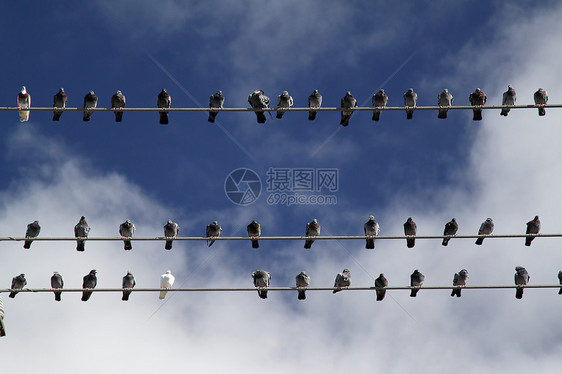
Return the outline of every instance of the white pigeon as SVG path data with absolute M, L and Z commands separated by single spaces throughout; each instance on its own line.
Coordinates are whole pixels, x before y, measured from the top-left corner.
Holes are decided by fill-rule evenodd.
M 166 273 L 161 275 L 161 277 L 160 288 L 165 289 L 171 289 L 175 281 L 175 277 L 172 275 L 170 270 L 167 270 Z M 159 299 L 163 300 L 165 298 L 168 291 L 160 291 L 160 294 Z
M 20 122 L 27 122 L 29 119 L 30 111 L 20 110 L 23 108 L 29 108 L 31 105 L 31 98 L 29 94 L 26 90 L 26 86 L 22 86 L 20 93 L 17 96 L 17 104 L 18 108 L 20 108 L 19 112 Z

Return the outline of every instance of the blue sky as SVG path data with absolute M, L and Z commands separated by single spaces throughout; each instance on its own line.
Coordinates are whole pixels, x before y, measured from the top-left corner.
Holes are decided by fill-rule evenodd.
M 39 219 L 44 236 L 69 236 L 82 214 L 92 226 L 91 236 L 117 236 L 118 224 L 129 218 L 136 224 L 138 236 L 159 236 L 168 217 L 179 223 L 183 236 L 202 236 L 207 223 L 217 219 L 228 236 L 240 236 L 253 218 L 261 222 L 263 235 L 302 235 L 311 218 L 318 218 L 324 234 L 357 235 L 371 213 L 381 225 L 381 235 L 401 235 L 403 222 L 412 215 L 421 235 L 441 234 L 445 222 L 456 216 L 460 234 L 475 234 L 485 217 L 494 217 L 497 233 L 524 233 L 525 222 L 540 214 L 543 233 L 558 233 L 559 184 L 562 166 L 558 142 L 560 113 L 552 108 L 541 119 L 531 110 L 512 110 L 506 119 L 494 111 L 485 111 L 482 123 L 474 123 L 470 111 L 450 111 L 448 120 L 437 120 L 437 112 L 417 111 L 409 122 L 403 112 L 383 112 L 380 123 L 371 122 L 371 112 L 355 112 L 348 128 L 339 127 L 339 112 L 321 112 L 312 123 L 305 113 L 289 113 L 258 126 L 254 113 L 219 113 L 217 126 L 207 122 L 207 113 L 171 113 L 168 127 L 158 124 L 158 113 L 125 113 L 123 123 L 115 123 L 112 113 L 94 113 L 90 123 L 82 122 L 80 113 L 66 112 L 58 123 L 51 121 L 52 113 L 32 112 L 29 123 L 21 124 L 15 112 L 1 112 L 0 183 L 0 236 L 22 236 L 28 223 Z M 14 106 L 19 87 L 26 85 L 34 106 L 51 106 L 53 95 L 64 86 L 70 107 L 81 107 L 85 93 L 94 89 L 101 107 L 108 107 L 111 95 L 119 88 L 127 97 L 127 107 L 154 107 L 159 90 L 166 87 L 172 98 L 172 107 L 207 107 L 209 95 L 222 89 L 226 107 L 246 107 L 248 94 L 262 88 L 274 104 L 282 90 L 289 91 L 298 107 L 306 106 L 308 95 L 316 88 L 323 94 L 323 106 L 336 106 L 349 90 L 363 107 L 370 105 L 372 93 L 384 87 L 391 106 L 403 105 L 402 94 L 411 86 L 419 95 L 418 105 L 436 105 L 438 92 L 447 87 L 458 105 L 468 105 L 468 95 L 478 86 L 487 94 L 489 104 L 501 104 L 501 93 L 512 83 L 518 93 L 518 104 L 532 104 L 532 94 L 539 86 L 548 90 L 551 104 L 560 102 L 562 76 L 558 69 L 562 7 L 550 1 L 537 10 L 529 1 L 517 5 L 494 2 L 480 4 L 355 2 L 213 2 L 198 2 L 94 1 L 84 4 L 65 2 L 56 4 L 3 4 L 0 19 L 2 47 L 0 106 Z M 554 291 L 529 290 L 516 302 L 511 291 L 464 292 L 462 299 L 452 300 L 446 291 L 421 291 L 415 300 L 406 291 L 392 292 L 379 304 L 368 292 L 314 293 L 302 304 L 292 293 L 272 293 L 266 302 L 253 293 L 171 294 L 163 306 L 154 294 L 133 293 L 127 304 L 112 294 L 96 294 L 85 304 L 75 294 L 64 294 L 61 304 L 45 294 L 20 294 L 13 300 L 3 295 L 9 336 L 0 340 L 3 366 L 10 371 L 106 372 L 185 369 L 200 372 L 264 370 L 278 374 L 297 369 L 313 372 L 382 370 L 399 373 L 421 366 L 440 372 L 464 365 L 466 373 L 517 368 L 551 372 L 560 366 L 562 343 L 556 310 L 560 301 Z M 262 242 L 260 250 L 252 250 L 248 242 L 218 242 L 210 249 L 198 242 L 177 242 L 169 253 L 158 243 L 133 242 L 133 251 L 123 252 L 121 243 L 87 242 L 85 253 L 77 253 L 70 243 L 35 242 L 29 252 L 18 243 L 1 243 L 0 285 L 9 286 L 12 276 L 26 272 L 29 287 L 46 288 L 53 270 L 62 273 L 67 287 L 80 287 L 82 277 L 95 267 L 101 287 L 119 287 L 127 269 L 134 273 L 138 287 L 157 287 L 161 273 L 171 268 L 178 287 L 249 287 L 253 270 L 264 269 L 273 273 L 272 286 L 292 286 L 299 271 L 306 270 L 315 286 L 331 286 L 337 272 L 350 268 L 354 286 L 370 286 L 382 271 L 393 285 L 406 285 L 414 268 L 426 274 L 426 285 L 449 285 L 455 272 L 467 267 L 472 285 L 512 284 L 515 265 L 527 267 L 533 284 L 553 284 L 562 261 L 555 239 L 538 239 L 527 249 L 521 240 L 489 240 L 479 249 L 469 240 L 458 240 L 442 248 L 438 241 L 420 240 L 412 251 L 401 241 L 378 241 L 376 251 L 365 251 L 363 241 L 318 241 L 305 253 L 300 242 Z M 336 205 L 268 205 L 265 192 L 250 206 L 235 206 L 224 193 L 224 180 L 232 170 L 245 167 L 256 171 L 265 183 L 268 168 L 334 168 L 340 171 Z M 103 358 L 83 367 L 92 352 Z M 35 359 L 22 362 L 21 353 L 34 354 Z M 75 356 L 54 359 L 62 350 Z

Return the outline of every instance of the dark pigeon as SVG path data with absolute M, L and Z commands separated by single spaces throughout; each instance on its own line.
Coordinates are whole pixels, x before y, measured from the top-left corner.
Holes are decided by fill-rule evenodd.
M 25 278 L 25 274 L 21 274 L 15 277 L 13 277 L 12 282 L 11 289 L 15 290 L 19 290 L 23 289 L 24 286 L 28 284 Z M 20 292 L 18 291 L 13 291 L 9 294 L 9 298 L 15 298 L 16 294 Z
M 257 239 L 261 236 L 261 225 L 255 220 L 253 220 L 247 227 L 248 236 L 253 238 L 252 241 L 252 248 L 259 248 L 259 243 Z
M 51 288 L 54 290 L 55 300 L 60 302 L 61 300 L 61 296 L 62 292 L 59 290 L 63 288 L 64 284 L 63 278 L 58 272 L 54 272 L 54 273 L 51 278 Z
M 516 272 L 514 277 L 515 285 L 519 286 L 522 285 L 527 285 L 530 279 L 530 277 L 527 271 L 524 267 L 518 266 L 515 269 Z M 516 296 L 514 296 L 518 299 L 522 299 L 523 295 L 524 288 L 517 288 L 516 291 Z
M 259 290 L 257 290 L 259 297 L 263 299 L 267 299 L 267 288 L 269 287 L 272 276 L 269 272 L 262 270 L 258 270 L 254 272 L 253 271 L 252 275 L 254 286 Z
M 135 226 L 134 225 L 130 220 L 127 220 L 119 225 L 119 233 L 122 237 L 123 238 L 132 238 L 134 234 L 135 230 Z M 124 240 L 124 249 L 127 250 L 131 250 L 132 248 L 132 244 L 130 240 Z
M 408 235 L 407 242 L 407 247 L 412 249 L 415 245 L 415 237 L 417 230 L 417 226 L 415 222 L 413 221 L 411 217 L 410 216 L 404 224 L 404 232 L 407 237 Z
M 352 95 L 349 91 L 348 91 L 345 96 L 341 99 L 341 108 L 347 109 L 352 108 L 354 108 L 358 106 L 357 101 Z M 340 125 L 344 126 L 348 126 L 349 125 L 349 121 L 352 115 L 353 115 L 353 111 L 349 111 L 343 110 L 341 112 L 341 118 Z
M 443 234 L 445 236 L 455 236 L 458 230 L 458 223 L 457 223 L 455 218 L 452 218 L 452 220 L 446 223 L 445 226 Z M 451 238 L 443 238 L 442 244 L 443 246 L 447 246 L 449 241 Z
M 377 279 L 375 281 L 375 287 L 381 288 L 383 287 L 387 287 L 388 285 L 388 281 L 385 277 L 383 273 L 381 273 Z M 382 301 L 384 298 L 386 293 L 386 289 L 377 289 L 376 291 L 377 301 Z
M 66 106 L 67 100 L 67 96 L 63 88 L 60 88 L 59 92 L 58 93 L 54 95 L 53 106 L 55 108 L 60 108 L 64 109 Z M 62 110 L 54 110 L 53 113 L 53 121 L 59 121 L 61 116 L 62 116 L 63 112 Z
M 95 94 L 94 91 L 90 91 L 89 93 L 85 95 L 84 100 L 84 108 L 85 110 L 83 114 L 83 121 L 90 121 L 91 117 L 93 113 L 93 110 L 86 110 L 89 109 L 97 108 L 98 98 Z
M 303 271 L 301 271 L 296 277 L 296 286 L 298 289 L 298 300 L 305 300 L 306 298 L 306 291 L 305 289 L 309 287 L 310 281 L 310 277 Z
M 265 95 L 263 90 L 256 90 L 248 96 L 248 102 L 252 108 L 257 109 L 269 108 L 269 104 L 270 102 L 269 98 Z M 256 111 L 255 113 L 257 117 L 257 123 L 265 123 L 266 119 L 265 115 L 263 111 Z
M 308 237 L 305 241 L 304 248 L 306 249 L 310 249 L 312 245 L 315 240 L 314 237 L 319 236 L 320 234 L 321 227 L 318 222 L 317 219 L 312 219 L 314 220 L 306 224 L 306 229 L 305 236 Z
M 386 106 L 388 102 L 388 97 L 386 93 L 385 94 L 384 89 L 380 89 L 378 92 L 373 95 L 372 100 L 373 107 L 377 108 L 381 108 L 386 107 Z M 375 121 L 379 121 L 382 110 L 374 110 L 373 113 L 372 120 Z
M 505 106 L 511 106 L 515 105 L 516 101 L 516 93 L 512 86 L 508 84 L 508 88 L 507 91 L 503 93 L 502 101 L 502 105 Z M 500 115 L 505 116 L 507 116 L 510 110 L 510 108 L 502 108 Z
M 461 287 L 462 287 L 466 286 L 466 282 L 469 278 L 467 269 L 463 269 L 457 273 L 454 274 L 453 282 L 453 286 L 457 286 L 457 288 L 452 289 L 451 297 L 455 296 L 460 297 L 461 297 Z
M 340 273 L 338 273 L 335 279 L 334 288 L 333 292 L 334 294 L 338 292 L 343 288 L 348 288 L 351 284 L 351 276 L 350 272 L 351 271 L 346 268 Z
M 167 109 L 171 107 L 171 97 L 168 93 L 165 88 L 158 94 L 157 99 L 157 107 L 160 108 Z M 166 111 L 161 111 L 159 112 L 160 118 L 160 124 L 168 124 L 169 122 L 168 112 Z
M 411 282 L 410 283 L 411 287 L 421 287 L 423 284 L 425 278 L 423 274 L 416 269 L 411 275 L 410 278 L 411 278 Z M 419 290 L 419 288 L 412 288 L 411 291 L 410 297 L 416 297 Z
M 308 100 L 308 104 L 310 108 L 320 108 L 322 103 L 322 95 L 320 94 L 318 90 L 314 90 L 312 94 L 310 94 Z M 309 111 L 309 115 L 308 119 L 311 120 L 315 120 L 317 113 L 317 111 Z
M 526 234 L 538 234 L 540 230 L 541 224 L 538 216 L 535 216 L 533 220 L 527 222 Z M 525 244 L 526 246 L 530 246 L 534 238 L 533 236 L 528 236 L 527 238 L 526 236 Z
M 364 224 L 364 230 L 365 236 L 366 236 L 370 237 L 366 239 L 366 249 L 374 249 L 375 247 L 375 241 L 374 237 L 375 237 L 380 233 L 380 228 L 373 215 L 369 216 L 369 220 Z
M 534 101 L 536 106 L 538 106 L 538 112 L 539 116 L 545 116 L 546 112 L 544 107 L 543 106 L 547 104 L 548 100 L 548 95 L 547 93 L 544 89 L 540 88 L 534 93 Z
M 122 299 L 122 301 L 128 301 L 129 297 L 132 292 L 131 290 L 135 287 L 136 283 L 133 275 L 129 272 L 127 272 L 127 274 L 123 277 L 122 284 L 122 288 L 124 289 Z
M 481 225 L 478 232 L 478 235 L 489 235 L 493 232 L 494 226 L 494 224 L 491 218 L 487 218 Z M 484 244 L 483 243 L 484 237 L 481 237 L 476 240 L 475 244 L 480 245 Z
M 212 244 L 216 241 L 212 238 L 216 237 L 220 237 L 222 230 L 221 226 L 219 225 L 217 221 L 213 221 L 212 223 L 206 226 L 206 237 L 208 238 L 207 243 L 208 247 L 212 246 Z
M 126 104 L 126 99 L 125 97 L 120 90 L 117 90 L 115 94 L 112 96 L 111 101 L 111 105 L 113 109 L 125 108 Z M 118 122 L 122 122 L 123 115 L 123 111 L 119 110 L 115 110 L 114 112 L 115 116 L 115 121 Z
M 411 119 L 413 118 L 414 108 L 416 107 L 417 101 L 417 95 L 413 90 L 411 87 L 404 95 L 404 105 L 407 109 L 406 111 L 407 115 L 407 119 Z
M 90 273 L 83 277 L 83 283 L 82 288 L 85 289 L 93 289 L 96 287 L 97 283 L 96 270 L 91 270 Z M 88 301 L 92 294 L 92 291 L 83 291 L 83 294 L 81 300 L 84 301 Z
M 209 108 L 218 108 L 222 109 L 223 108 L 224 100 L 225 100 L 221 90 L 210 96 L 209 103 Z M 209 113 L 208 122 L 214 123 L 215 121 L 216 116 L 218 115 L 219 111 L 210 111 Z
M 482 120 L 482 109 L 480 107 L 485 105 L 487 98 L 487 97 L 484 92 L 481 91 L 480 88 L 476 88 L 474 92 L 469 95 L 469 100 L 471 104 L 472 105 L 478 108 L 473 108 L 473 120 L 476 121 Z
M 179 232 L 179 225 L 176 223 L 170 220 L 168 220 L 164 227 L 164 236 L 167 238 L 175 238 L 178 236 Z M 172 248 L 173 240 L 169 239 L 171 240 L 166 240 L 165 247 L 166 250 L 171 250 Z
M 293 104 L 293 99 L 288 92 L 289 91 L 283 91 L 281 95 L 278 95 L 277 107 L 277 111 L 276 118 L 281 119 L 283 116 L 285 112 L 284 108 L 289 108 L 294 105 Z
M 562 270 L 560 270 L 558 274 L 559 283 L 562 285 Z M 562 287 L 561 287 L 558 294 L 561 295 L 562 295 Z
M 76 238 L 80 238 L 77 240 L 77 251 L 84 251 L 85 249 L 85 241 L 79 239 L 82 238 L 87 238 L 90 230 L 90 228 L 87 222 L 86 221 L 85 216 L 82 216 L 77 224 L 74 228 L 74 233 Z
M 25 236 L 27 238 L 35 238 L 39 235 L 41 228 L 38 221 L 35 221 L 27 225 L 27 228 Z M 25 249 L 29 249 L 33 240 L 25 240 L 23 248 L 24 247 Z
M 444 89 L 438 96 L 438 105 L 440 108 L 438 112 L 438 118 L 441 119 L 446 119 L 447 117 L 448 108 L 451 107 L 454 100 L 452 94 L 447 90 L 449 89 Z

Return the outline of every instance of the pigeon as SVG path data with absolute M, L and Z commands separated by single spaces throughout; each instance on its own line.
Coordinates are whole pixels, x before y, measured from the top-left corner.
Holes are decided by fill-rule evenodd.
M 161 289 L 171 289 L 175 281 L 175 277 L 172 275 L 170 269 L 165 272 L 166 273 L 161 275 L 161 279 L 160 286 Z M 168 291 L 160 291 L 159 299 L 162 300 L 165 298 Z
M 375 281 L 375 287 L 381 288 L 383 287 L 387 287 L 388 285 L 388 281 L 385 277 L 383 273 L 381 273 L 377 279 Z M 386 289 L 377 289 L 376 292 L 377 297 L 376 301 L 382 301 L 384 298 L 386 293 Z
M 539 116 L 545 116 L 546 112 L 544 107 L 543 106 L 547 104 L 548 100 L 548 95 L 546 91 L 541 88 L 539 88 L 534 94 L 534 99 L 535 105 L 539 107 L 538 112 Z
M 167 238 L 175 238 L 178 236 L 179 232 L 179 225 L 176 223 L 170 220 L 168 220 L 164 227 L 164 236 Z M 171 250 L 172 246 L 173 240 L 166 240 L 165 247 L 166 250 Z
M 6 332 L 5 327 L 3 320 L 4 316 L 4 312 L 3 303 L 1 295 L 0 296 L 0 337 L 6 336 Z
M 256 90 L 248 96 L 248 103 L 255 109 L 269 108 L 269 98 L 265 95 L 263 90 Z M 265 123 L 266 119 L 265 115 L 263 111 L 255 111 L 257 118 L 257 123 Z
M 35 221 L 27 225 L 27 228 L 25 236 L 27 238 L 35 238 L 39 235 L 41 227 L 40 226 L 38 221 Z M 33 240 L 25 240 L 23 248 L 24 247 L 25 249 L 29 249 Z
M 308 237 L 305 241 L 304 248 L 306 249 L 310 249 L 315 239 L 311 237 L 314 237 L 319 236 L 321 227 L 318 222 L 317 219 L 312 219 L 314 220 L 306 224 L 306 229 L 305 236 Z
M 508 105 L 509 106 L 515 105 L 516 99 L 516 93 L 512 86 L 508 84 L 508 88 L 507 91 L 503 93 L 502 104 L 504 106 Z M 510 110 L 510 108 L 502 108 L 500 115 L 505 116 L 507 116 Z
M 122 301 L 128 301 L 129 299 L 130 294 L 132 293 L 131 289 L 135 287 L 136 283 L 133 275 L 129 272 L 127 272 L 127 274 L 123 277 L 122 284 L 122 288 L 124 289 L 122 299 Z
M 95 94 L 94 91 L 89 91 L 89 93 L 85 95 L 84 100 L 84 108 L 85 110 L 83 114 L 83 121 L 90 121 L 91 117 L 93 113 L 93 110 L 86 110 L 88 109 L 97 108 L 98 98 Z
M 407 247 L 412 249 L 415 245 L 415 237 L 417 230 L 417 226 L 415 222 L 413 221 L 411 217 L 410 216 L 404 224 L 404 232 L 407 237 L 408 235 L 407 242 Z
M 562 270 L 560 270 L 558 274 L 559 282 L 562 286 Z M 562 287 L 561 287 L 558 294 L 561 295 L 562 295 Z
M 527 285 L 530 279 L 530 277 L 527 271 L 524 267 L 518 266 L 515 269 L 516 272 L 514 277 L 515 285 L 519 286 L 521 285 Z M 523 295 L 524 288 L 520 288 L 518 287 L 516 290 L 516 296 L 514 296 L 518 299 L 522 299 Z
M 126 104 L 126 99 L 125 97 L 120 90 L 117 90 L 115 94 L 112 96 L 111 101 L 111 105 L 113 109 L 120 108 L 125 108 Z M 117 110 L 115 112 L 114 110 L 115 117 L 115 121 L 118 122 L 122 122 L 123 115 L 123 111 Z
M 457 297 L 461 297 L 461 287 L 466 286 L 466 282 L 469 277 L 468 275 L 468 271 L 466 269 L 462 269 L 457 273 L 454 274 L 453 282 L 453 286 L 459 286 L 456 288 L 452 289 L 451 297 L 452 295 L 452 297 L 456 295 Z
M 386 106 L 388 102 L 388 97 L 386 93 L 385 94 L 384 89 L 380 89 L 377 93 L 373 94 L 372 99 L 372 101 L 373 107 L 377 108 L 386 107 Z M 374 110 L 373 113 L 372 120 L 375 121 L 379 121 L 382 110 Z
M 345 95 L 341 100 L 341 108 L 347 109 L 352 108 L 354 108 L 358 106 L 357 101 L 351 94 L 348 90 Z M 344 126 L 348 126 L 349 125 L 349 121 L 353 113 L 353 111 L 349 111 L 343 110 L 341 112 L 341 118 L 340 125 Z
M 261 236 L 261 225 L 255 220 L 253 220 L 247 227 L 248 236 L 253 238 L 252 241 L 252 248 L 259 248 L 259 243 L 257 239 Z
M 471 104 L 472 105 L 476 107 L 480 107 L 484 105 L 486 103 L 487 97 L 480 89 L 481 88 L 477 88 L 474 92 L 469 95 L 469 100 Z M 480 108 L 474 108 L 473 111 L 473 120 L 476 121 L 482 120 L 482 109 Z
M 206 226 L 206 231 L 207 243 L 208 247 L 212 246 L 212 244 L 216 241 L 212 238 L 219 237 L 222 231 L 222 229 L 216 220 Z
M 538 216 L 535 216 L 533 220 L 527 222 L 526 234 L 537 234 L 539 233 L 541 224 Z M 532 236 L 528 236 L 527 238 L 526 236 L 525 245 L 530 247 L 532 240 L 535 238 Z
M 17 105 L 19 109 L 19 112 L 20 122 L 27 122 L 29 119 L 30 111 L 28 110 L 21 110 L 24 108 L 30 108 L 31 103 L 31 99 L 30 94 L 26 91 L 26 87 L 22 86 L 20 93 L 18 93 L 17 98 Z
M 308 100 L 308 104 L 310 108 L 320 108 L 322 103 L 322 96 L 319 92 L 318 90 L 314 90 L 309 96 Z M 315 120 L 317 113 L 317 111 L 309 111 L 309 115 L 308 119 L 311 120 Z
M 61 301 L 61 296 L 62 292 L 59 290 L 63 288 L 64 284 L 63 278 L 58 272 L 54 272 L 54 273 L 51 278 L 51 287 L 54 291 L 53 290 L 55 297 L 55 301 Z M 59 289 L 58 291 L 56 290 Z
M 296 277 L 296 286 L 298 290 L 298 300 L 305 300 L 306 298 L 306 291 L 305 289 L 309 287 L 310 281 L 310 277 L 303 271 L 301 271 Z
M 222 109 L 223 108 L 224 100 L 225 100 L 221 90 L 210 96 L 209 103 L 209 108 L 218 108 Z M 218 115 L 219 111 L 210 111 L 209 113 L 208 122 L 214 123 L 215 121 L 216 116 Z
M 97 283 L 96 270 L 91 270 L 87 275 L 83 277 L 83 283 L 82 288 L 85 289 L 93 289 L 96 287 Z M 85 302 L 89 300 L 90 296 L 92 295 L 92 291 L 83 291 L 83 294 L 81 300 Z
M 438 105 L 440 108 L 438 112 L 438 118 L 441 119 L 446 119 L 447 117 L 448 108 L 451 107 L 454 100 L 452 94 L 445 88 L 438 96 Z
M 15 290 L 19 290 L 23 289 L 24 286 L 28 284 L 25 278 L 25 274 L 21 274 L 15 277 L 13 277 L 12 282 L 11 289 Z M 20 291 L 13 291 L 9 294 L 9 298 L 15 298 L 16 294 Z
M 119 234 L 124 238 L 132 238 L 134 234 L 135 228 L 134 224 L 129 220 L 126 220 L 126 221 L 119 225 Z M 131 250 L 132 248 L 132 244 L 130 240 L 124 240 L 124 249 L 127 250 Z
M 494 228 L 494 224 L 491 218 L 487 218 L 481 225 L 478 232 L 478 235 L 488 235 L 492 233 Z M 480 245 L 484 244 L 483 243 L 484 238 L 482 237 L 476 240 L 475 244 Z
M 171 107 L 171 97 L 168 93 L 165 88 L 158 94 L 157 99 L 157 107 L 167 109 Z M 160 118 L 160 124 L 168 124 L 168 112 L 166 111 L 161 111 L 159 112 Z
M 373 237 L 377 236 L 380 232 L 380 228 L 373 215 L 369 216 L 369 220 L 364 224 L 364 230 L 365 236 L 367 236 L 370 238 L 366 238 L 366 249 L 374 249 L 375 247 L 375 241 Z
M 452 218 L 451 221 L 447 222 L 444 229 L 443 235 L 446 236 L 454 236 L 458 230 L 458 223 L 457 223 L 455 218 Z M 443 238 L 442 244 L 443 246 L 447 246 L 449 241 L 451 238 Z
M 413 118 L 414 108 L 416 107 L 417 99 L 417 95 L 413 90 L 411 87 L 404 95 L 404 106 L 406 107 L 407 119 L 411 119 Z
M 338 292 L 343 288 L 348 288 L 351 284 L 351 276 L 350 272 L 351 271 L 346 268 L 340 273 L 338 273 L 335 279 L 334 288 L 333 292 L 334 294 Z
M 421 287 L 423 284 L 425 278 L 423 274 L 417 269 L 416 268 L 410 277 L 411 279 L 410 285 L 411 283 L 411 287 Z M 419 288 L 412 288 L 411 291 L 410 297 L 416 297 L 417 294 L 419 290 Z
M 77 251 L 84 251 L 85 249 L 85 241 L 79 239 L 83 238 L 87 238 L 90 230 L 90 228 L 87 222 L 86 221 L 85 216 L 82 216 L 77 224 L 75 225 L 74 230 L 75 237 L 78 238 L 77 243 Z
M 285 108 L 289 108 L 294 105 L 293 104 L 293 98 L 289 95 L 288 91 L 283 91 L 281 95 L 278 95 L 277 107 L 277 111 L 276 118 L 280 119 L 283 117 L 285 110 L 282 109 Z
M 60 108 L 64 109 L 66 106 L 67 100 L 67 96 L 64 90 L 64 88 L 60 88 L 59 92 L 58 93 L 54 95 L 53 107 L 56 108 Z M 62 114 L 63 114 L 63 110 L 54 110 L 53 113 L 53 121 L 59 121 Z
M 267 298 L 267 288 L 269 287 L 272 276 L 269 272 L 262 270 L 258 270 L 254 272 L 253 271 L 252 276 L 254 285 L 257 289 L 258 294 L 260 298 L 265 299 Z

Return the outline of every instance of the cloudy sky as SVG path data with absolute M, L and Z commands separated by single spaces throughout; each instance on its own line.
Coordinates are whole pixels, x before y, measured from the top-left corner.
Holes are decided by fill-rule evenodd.
M 305 223 L 317 217 L 325 235 L 361 235 L 363 224 L 372 213 L 381 225 L 381 235 L 401 235 L 403 221 L 413 216 L 421 236 L 441 234 L 445 223 L 455 216 L 464 235 L 476 234 L 481 221 L 492 216 L 497 234 L 524 233 L 526 222 L 539 214 L 543 233 L 560 233 L 560 176 L 562 172 L 560 110 L 547 108 L 547 116 L 538 118 L 536 110 L 512 110 L 507 118 L 485 110 L 483 122 L 473 122 L 470 111 L 451 111 L 447 120 L 438 120 L 436 112 L 420 111 L 408 122 L 403 112 L 383 112 L 380 123 L 371 122 L 371 112 L 355 112 L 348 128 L 339 127 L 339 112 L 321 112 L 313 123 L 300 111 L 257 125 L 254 113 L 219 113 L 216 124 L 207 123 L 207 113 L 171 113 L 168 127 L 158 124 L 158 113 L 125 113 L 123 123 L 115 123 L 112 113 L 95 113 L 87 125 L 78 113 L 66 112 L 56 124 L 50 112 L 32 112 L 29 123 L 20 123 L 16 112 L 0 112 L 0 236 L 22 236 L 28 223 L 39 219 L 42 236 L 71 236 L 81 214 L 92 226 L 91 237 L 117 236 L 119 223 L 131 218 L 140 237 L 160 236 L 167 218 L 180 223 L 182 236 L 202 236 L 207 223 L 218 219 L 226 236 L 242 236 L 252 218 L 261 222 L 263 235 L 304 235 Z M 14 106 L 19 87 L 26 85 L 34 106 L 51 106 L 53 95 L 64 86 L 70 107 L 82 106 L 84 94 L 94 89 L 101 107 L 109 107 L 111 95 L 119 89 L 126 95 L 128 107 L 154 107 L 159 90 L 167 87 L 174 107 L 207 107 L 209 95 L 222 89 L 226 107 L 246 107 L 249 92 L 262 88 L 274 104 L 282 90 L 290 91 L 297 107 L 307 106 L 307 96 L 316 88 L 323 94 L 325 106 L 337 106 L 347 90 L 352 92 L 361 106 L 369 106 L 372 93 L 384 87 L 393 107 L 403 104 L 402 94 L 411 86 L 419 95 L 418 105 L 436 105 L 437 93 L 447 87 L 458 105 L 468 105 L 468 95 L 478 86 L 488 95 L 488 104 L 501 104 L 501 95 L 511 83 L 518 93 L 518 104 L 532 104 L 532 93 L 543 86 L 554 104 L 562 101 L 562 74 L 559 68 L 562 6 L 548 1 L 538 9 L 531 2 L 482 4 L 355 2 L 223 2 L 186 4 L 178 1 L 94 1 L 86 3 L 66 3 L 2 4 L 0 14 L 2 48 L 0 106 Z M 49 294 L 24 293 L 11 300 L 3 293 L 7 337 L 0 339 L 0 360 L 4 372 L 112 373 L 181 370 L 201 372 L 246 372 L 250 370 L 327 372 L 404 371 L 423 367 L 439 373 L 461 367 L 466 373 L 531 369 L 540 372 L 556 372 L 562 363 L 562 329 L 557 319 L 562 297 L 554 290 L 531 289 L 516 301 L 513 290 L 463 291 L 462 299 L 451 298 L 448 291 L 421 291 L 414 300 L 407 291 L 388 292 L 385 301 L 376 303 L 373 292 L 310 292 L 303 303 L 292 293 L 272 292 L 266 301 L 254 293 L 173 293 L 162 303 L 154 293 L 134 293 L 126 304 L 115 293 L 95 293 L 86 304 L 75 294 L 64 292 L 60 304 Z M 331 286 L 338 271 L 350 268 L 354 286 L 370 286 L 382 271 L 392 286 L 406 286 L 415 268 L 425 273 L 427 286 L 449 285 L 455 272 L 468 268 L 471 285 L 511 285 L 515 266 L 526 266 L 533 284 L 554 284 L 562 264 L 558 238 L 543 238 L 525 248 L 523 239 L 494 239 L 477 248 L 472 240 L 458 239 L 443 248 L 438 240 L 418 240 L 413 250 L 402 241 L 378 241 L 374 252 L 365 250 L 363 241 L 318 241 L 306 252 L 301 241 L 263 241 L 259 250 L 252 250 L 248 242 L 218 242 L 209 249 L 201 242 L 176 242 L 172 251 L 164 251 L 162 242 L 133 242 L 133 251 L 125 252 L 120 242 L 87 242 L 85 253 L 77 253 L 73 242 L 35 242 L 27 252 L 20 243 L 1 242 L 0 288 L 8 287 L 13 276 L 25 272 L 30 288 L 47 288 L 53 270 L 62 273 L 67 288 L 81 288 L 82 277 L 92 269 L 98 270 L 98 288 L 120 287 L 122 276 L 130 269 L 140 287 L 158 287 L 161 273 L 171 268 L 178 287 L 251 287 L 251 272 L 261 268 L 273 273 L 272 286 L 294 286 L 294 276 L 305 269 L 316 287 Z M 337 169 L 337 191 L 284 192 L 336 196 L 337 204 L 269 204 L 267 170 Z M 261 179 L 262 193 L 254 203 L 240 207 L 229 200 L 224 188 L 226 176 L 237 168 L 251 168 Z

